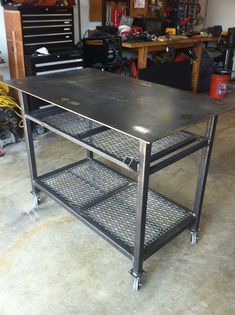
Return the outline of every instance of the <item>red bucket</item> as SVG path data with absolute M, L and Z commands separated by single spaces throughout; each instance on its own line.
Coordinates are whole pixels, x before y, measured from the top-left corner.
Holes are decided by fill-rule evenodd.
M 219 99 L 224 98 L 225 95 L 227 91 L 227 86 L 229 82 L 230 78 L 230 74 L 213 74 L 211 75 L 210 92 L 210 97 Z

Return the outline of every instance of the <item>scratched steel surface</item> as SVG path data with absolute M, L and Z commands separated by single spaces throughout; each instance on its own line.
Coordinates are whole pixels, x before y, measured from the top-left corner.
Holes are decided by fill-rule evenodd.
M 88 69 L 78 70 L 42 76 L 29 77 L 19 80 L 7 81 L 6 83 L 10 86 L 37 97 L 45 100 L 114 129 L 141 140 L 148 142 L 152 142 L 176 131 L 182 129 L 218 114 L 229 110 L 235 107 L 234 93 L 223 100 L 216 101 L 205 95 L 196 94 L 156 84 L 124 77 L 118 75 L 87 68 Z

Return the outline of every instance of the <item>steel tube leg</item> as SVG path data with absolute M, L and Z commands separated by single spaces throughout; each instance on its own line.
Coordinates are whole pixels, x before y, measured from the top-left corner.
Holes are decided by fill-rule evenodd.
M 34 181 L 37 177 L 37 171 L 35 155 L 34 148 L 32 130 L 31 123 L 27 118 L 26 120 L 25 114 L 29 114 L 28 97 L 27 95 L 22 92 L 21 93 L 20 98 L 22 110 L 24 126 L 24 132 L 26 144 L 28 158 L 30 173 L 32 190 L 32 194 L 34 195 L 35 206 L 39 203 L 40 197 L 40 190 L 34 185 Z
M 92 151 L 87 150 L 87 157 L 91 159 L 95 158 L 94 157 L 94 155 Z
M 191 241 L 194 245 L 195 244 L 197 240 L 200 220 L 201 212 L 203 201 L 205 190 L 206 183 L 209 167 L 210 160 L 212 151 L 215 133 L 217 121 L 218 116 L 212 117 L 208 123 L 207 130 L 207 136 L 209 140 L 209 142 L 208 146 L 203 149 L 199 171 L 196 191 L 193 209 L 193 212 L 196 217 L 196 220 L 194 224 L 191 229 Z
M 91 159 L 95 158 L 94 157 L 94 153 L 91 151 L 87 150 L 87 157 Z M 89 129 L 93 128 L 92 127 L 92 123 L 89 119 L 88 125 L 89 123 Z M 92 141 L 92 136 L 91 138 L 91 143 Z
M 149 172 L 150 161 L 151 149 L 151 144 L 146 143 L 142 141 L 140 143 L 140 158 L 139 162 L 138 185 L 137 196 L 136 215 L 135 232 L 134 255 L 133 268 L 131 272 L 134 278 L 133 289 L 138 291 L 139 286 L 139 282 L 143 274 L 143 264 L 144 248 L 145 228 L 146 218 L 147 202 L 148 194 Z

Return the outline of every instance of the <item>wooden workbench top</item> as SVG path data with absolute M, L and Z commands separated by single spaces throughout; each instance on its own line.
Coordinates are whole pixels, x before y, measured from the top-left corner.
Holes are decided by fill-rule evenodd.
M 135 48 L 148 47 L 163 46 L 170 45 L 187 44 L 191 44 L 199 42 L 209 42 L 213 41 L 214 42 L 218 41 L 218 38 L 212 37 L 194 36 L 196 37 L 191 37 L 186 39 L 178 38 L 180 39 L 173 38 L 175 39 L 163 40 L 151 41 L 145 42 L 141 41 L 137 42 L 124 42 L 122 43 L 122 47 L 127 48 Z

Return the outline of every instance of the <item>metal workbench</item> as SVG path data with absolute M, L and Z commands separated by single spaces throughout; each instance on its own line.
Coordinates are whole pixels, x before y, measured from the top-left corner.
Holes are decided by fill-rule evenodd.
M 44 192 L 60 204 L 133 261 L 131 273 L 134 278 L 133 289 L 138 290 L 143 273 L 143 263 L 149 257 L 184 230 L 189 229 L 192 243 L 196 243 L 198 235 L 200 216 L 218 115 L 235 107 L 232 102 L 217 101 L 205 96 L 119 76 L 93 69 L 83 69 L 83 70 L 37 77 L 28 77 L 21 80 L 7 82 L 10 86 L 22 92 L 22 104 L 25 128 L 25 137 L 28 151 L 32 188 L 36 205 L 40 199 L 40 193 Z M 199 150 L 203 151 L 200 165 L 193 209 L 188 209 L 148 188 L 149 176 L 175 162 Z M 52 172 L 38 176 L 32 135 L 31 120 L 36 123 L 84 147 L 88 152 L 87 158 Z M 93 152 L 136 174 L 137 182 L 113 170 L 95 159 Z M 32 95 L 55 105 L 47 112 L 38 110 L 30 113 L 27 103 L 27 95 Z M 184 129 L 207 119 L 208 123 L 205 135 L 195 135 Z

